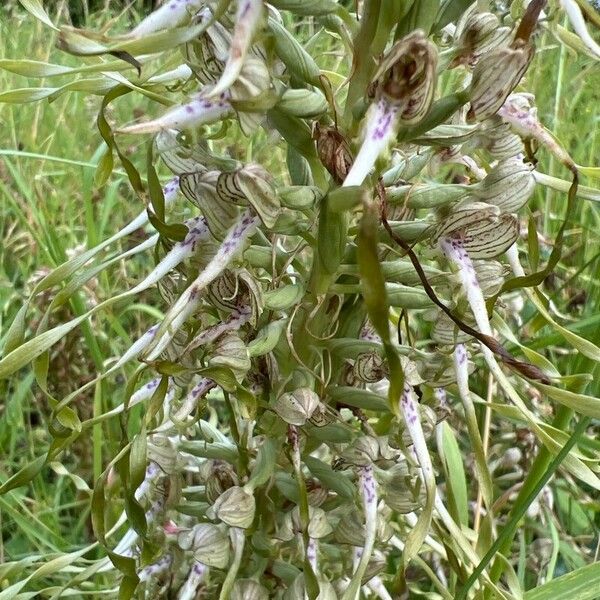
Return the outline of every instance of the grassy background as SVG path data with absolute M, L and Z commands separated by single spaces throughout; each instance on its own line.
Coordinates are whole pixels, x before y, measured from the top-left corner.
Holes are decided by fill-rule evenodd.
M 113 176 L 103 189 L 95 189 L 93 175 L 100 139 L 94 122 L 100 102 L 70 93 L 54 101 L 16 107 L 0 104 L 0 341 L 37 278 L 80 249 L 91 247 L 120 228 L 141 210 L 122 177 Z M 32 484 L 0 497 L 0 561 L 17 560 L 34 553 L 46 554 L 79 548 L 90 542 L 89 490 L 106 457 L 114 456 L 110 422 L 96 429 L 92 440 L 79 441 L 62 456 L 65 471 L 46 469 Z M 579 164 L 599 164 L 600 74 L 587 60 L 567 55 L 547 33 L 540 41 L 527 89 L 536 89 L 540 118 L 559 138 Z M 534 563 L 548 554 L 547 548 L 533 556 L 529 548 L 535 538 L 550 539 L 556 575 L 587 563 L 595 555 L 600 521 L 600 505 L 580 486 L 563 476 L 554 482 L 555 511 L 547 515 L 546 526 L 528 519 L 517 535 L 518 575 L 526 587 L 536 586 L 538 573 L 547 571 Z M 154 290 L 137 297 L 135 304 L 107 310 L 52 349 L 49 388 L 60 397 L 91 379 L 100 365 L 120 353 L 155 320 L 159 297 Z M 597 206 L 581 200 L 568 228 L 566 252 L 555 275 L 546 282 L 546 290 L 569 325 L 596 343 L 600 343 L 599 302 L 600 215 Z M 46 431 L 49 410 L 44 396 L 37 390 L 31 370 L 25 370 L 7 382 L 0 382 L 0 481 L 4 481 L 21 466 L 42 453 L 50 441 Z M 76 65 L 78 61 L 55 50 L 50 31 L 8 4 L 0 9 L 0 57 L 22 58 Z M 111 296 L 129 286 L 150 269 L 154 258 L 148 254 L 127 262 L 95 280 L 54 318 L 65 320 L 83 311 L 86 304 Z M 530 312 L 524 312 L 523 341 L 542 348 L 563 374 L 593 372 L 596 376 L 586 393 L 600 395 L 599 368 L 573 351 L 563 350 L 558 339 Z M 565 195 L 539 189 L 530 208 L 544 240 L 551 242 L 564 216 Z M 95 399 L 93 391 L 77 399 L 77 411 L 85 418 L 119 403 L 122 392 L 119 379 L 108 382 L 104 396 Z M 108 115 L 113 122 L 129 122 L 135 112 L 147 110 L 148 101 L 131 95 L 111 107 Z M 45 84 L 0 71 L 0 90 Z M 568 173 L 542 150 L 538 154 L 542 171 L 568 178 Z M 32 329 L 48 300 L 40 297 L 30 315 Z M 527 451 L 526 435 L 514 431 L 509 442 Z M 125 152 L 143 156 L 145 151 L 131 146 Z M 95 15 L 91 22 L 96 27 L 108 17 Z M 552 246 L 542 243 L 542 251 L 549 255 Z M 140 0 L 132 10 L 143 8 Z

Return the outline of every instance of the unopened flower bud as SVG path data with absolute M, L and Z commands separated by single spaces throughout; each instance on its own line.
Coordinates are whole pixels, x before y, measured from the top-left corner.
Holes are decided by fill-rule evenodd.
M 475 261 L 474 266 L 478 282 L 483 294 L 485 298 L 492 296 L 498 292 L 504 283 L 504 268 L 502 264 L 494 260 L 488 260 L 484 261 Z
M 168 437 L 160 435 L 153 435 L 147 447 L 148 460 L 158 464 L 163 472 L 167 474 L 173 474 L 175 471 L 177 459 L 177 451 Z
M 317 483 L 316 481 L 314 485 L 310 486 L 308 481 L 307 483 L 308 493 L 308 502 L 310 506 L 317 507 L 327 500 L 329 493 L 328 489 Z
M 213 357 L 212 355 L 208 362 L 210 367 L 222 366 L 230 368 L 238 380 L 241 380 L 250 368 L 251 364 L 247 348 L 238 335 L 228 332 L 221 337 L 215 345 Z
M 207 511 L 207 515 L 211 518 L 216 518 L 231 526 L 245 529 L 251 526 L 254 519 L 255 509 L 255 500 L 254 496 L 248 493 L 241 487 L 235 486 L 226 490 L 215 502 L 211 508 Z
M 234 172 L 223 172 L 217 178 L 216 191 L 222 199 L 241 206 L 251 205 L 266 227 L 271 228 L 275 223 L 280 211 L 279 199 L 274 189 L 272 178 L 264 168 L 255 164 L 250 164 Z
M 327 515 L 323 509 L 313 506 L 309 506 L 309 514 L 308 533 L 310 538 L 317 539 L 322 538 L 330 534 L 333 530 L 327 519 Z M 302 526 L 300 516 L 299 508 L 296 506 L 292 512 L 292 522 L 293 530 L 296 532 L 302 531 Z
M 407 462 L 402 462 L 397 464 L 387 471 L 378 473 L 378 479 L 380 483 L 382 496 L 387 506 L 401 514 L 406 514 L 415 510 L 424 505 L 425 501 L 425 493 L 423 488 L 419 485 L 417 473 L 410 470 Z
M 182 550 L 188 550 L 192 551 L 196 560 L 208 566 L 218 568 L 223 568 L 227 566 L 229 559 L 230 544 L 226 536 L 217 525 L 207 523 L 201 523 L 196 525 L 191 529 L 180 532 L 178 536 L 177 543 Z
M 431 333 L 431 339 L 441 345 L 454 345 L 457 343 L 464 343 L 471 340 L 471 336 L 459 329 L 457 325 L 444 313 L 436 309 L 434 324 Z M 472 326 L 471 320 L 465 320 L 467 324 Z
M 278 398 L 273 407 L 276 413 L 288 424 L 298 426 L 303 426 L 311 417 L 320 403 L 318 395 L 313 391 L 308 388 L 299 388 L 293 392 L 284 394 Z
M 474 65 L 482 54 L 498 46 L 507 39 L 510 33 L 509 29 L 505 27 L 499 27 L 499 21 L 495 14 L 487 12 L 474 12 L 467 17 L 464 26 L 458 28 L 457 48 L 455 57 L 451 63 L 451 68 L 460 64 L 470 65 Z
M 467 117 L 471 121 L 481 121 L 494 115 L 501 107 L 508 96 L 518 84 L 530 63 L 534 53 L 534 46 L 517 41 L 511 47 L 497 48 L 484 55 L 475 67 L 469 93 L 471 105 Z
M 500 162 L 481 182 L 471 187 L 475 196 L 482 201 L 499 207 L 502 212 L 512 213 L 516 212 L 527 203 L 533 194 L 536 184 L 531 165 L 523 162 L 520 158 L 511 158 Z
M 342 459 L 348 464 L 358 466 L 364 466 L 372 464 L 379 457 L 379 444 L 376 438 L 368 436 L 362 436 L 357 439 L 348 447 L 342 452 Z
M 384 570 L 387 564 L 384 558 L 380 555 L 372 558 L 368 563 L 365 573 L 362 578 L 362 585 L 366 584 Z
M 501 214 L 498 208 L 488 204 L 473 202 L 455 207 L 451 213 L 438 225 L 432 237 L 432 242 L 447 240 L 460 240 L 460 244 L 468 253 L 471 258 L 487 259 L 496 257 L 507 250 L 516 240 L 518 236 L 518 222 L 511 214 Z
M 477 145 L 483 148 L 489 152 L 493 158 L 500 160 L 511 158 L 523 153 L 523 143 L 521 138 L 511 131 L 510 127 L 507 123 L 503 122 L 500 116 L 494 116 L 480 125 L 480 132 L 476 137 Z
M 207 289 L 207 295 L 210 303 L 222 310 L 227 311 L 234 310 L 237 306 L 237 296 L 239 292 L 239 285 L 236 273 L 230 270 L 225 270 L 222 275 L 209 285 Z
M 364 545 L 365 532 L 361 514 L 356 510 L 352 510 L 352 511 L 344 515 L 340 520 L 334 531 L 334 536 L 337 543 L 350 545 L 359 547 Z

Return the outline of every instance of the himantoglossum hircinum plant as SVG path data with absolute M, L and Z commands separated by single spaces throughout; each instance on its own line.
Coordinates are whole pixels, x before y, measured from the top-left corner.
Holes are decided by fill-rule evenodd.
M 0 376 L 5 379 L 30 363 L 53 412 L 48 427 L 54 441 L 41 456 L 1 486 L 3 492 L 26 483 L 94 428 L 121 421 L 120 435 L 92 494 L 93 531 L 106 557 L 90 559 L 95 544 L 56 558 L 54 572 L 35 570 L 45 558 L 26 564 L 29 579 L 13 582 L 16 598 L 25 585 L 83 591 L 90 576 L 102 594 L 144 598 L 296 599 L 433 597 L 521 597 L 509 558 L 487 569 L 486 554 L 499 532 L 494 513 L 514 498 L 506 484 L 517 476 L 526 492 L 535 484 L 518 462 L 491 459 L 478 405 L 499 430 L 526 427 L 539 447 L 558 455 L 569 437 L 529 400 L 536 395 L 588 416 L 600 416 L 598 400 L 563 388 L 566 382 L 544 355 L 524 346 L 514 307 L 524 300 L 572 346 L 591 360 L 600 359 L 600 348 L 559 324 L 538 286 L 560 260 L 564 227 L 545 267 L 524 268 L 520 261 L 525 210 L 537 187 L 561 182 L 536 168 L 532 147 L 552 153 L 574 179 L 567 206 L 575 202 L 578 174 L 597 174 L 593 168 L 579 167 L 538 118 L 529 72 L 542 27 L 553 32 L 566 14 L 587 53 L 598 54 L 577 3 L 534 1 L 488 12 L 473 2 L 337 2 L 333 0 L 168 0 L 133 28 L 92 32 L 53 24 L 38 2 L 22 3 L 38 18 L 58 29 L 59 47 L 81 58 L 83 69 L 26 61 L 0 61 L 0 67 L 32 77 L 71 76 L 71 83 L 0 95 L 3 102 L 32 101 L 72 92 L 100 95 L 98 126 L 104 144 L 95 179 L 99 188 L 114 175 L 115 155 L 131 187 L 124 201 L 140 204 L 140 215 L 105 241 L 54 269 L 38 282 L 6 334 Z M 119 305 L 138 310 L 137 297 L 155 288 L 153 318 L 121 353 L 64 398 L 53 398 L 47 384 L 53 347 L 86 321 L 99 328 L 104 312 Z M 156 261 L 145 277 L 69 321 L 57 322 L 58 310 L 91 279 L 118 266 L 124 272 L 145 254 Z M 574 449 L 561 460 L 567 475 L 598 491 L 597 455 Z M 144 101 L 148 116 L 112 124 L 107 107 L 130 97 Z M 108 408 L 83 421 L 76 400 L 92 387 Z M 55 292 L 32 332 L 30 315 L 51 290 Z M 147 238 L 123 251 L 119 243 L 142 227 Z M 504 480 L 493 475 L 499 468 L 512 470 Z M 120 150 L 133 140 L 133 156 Z

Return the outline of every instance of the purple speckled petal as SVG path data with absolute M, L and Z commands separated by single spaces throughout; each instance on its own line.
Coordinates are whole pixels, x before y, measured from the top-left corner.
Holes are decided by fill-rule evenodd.
M 367 124 L 363 142 L 349 172 L 342 185 L 347 186 L 361 185 L 370 172 L 379 156 L 387 150 L 389 144 L 395 135 L 398 122 L 398 108 L 382 98 L 370 107 L 367 116 Z
M 200 9 L 204 5 L 204 0 L 170 0 L 144 19 L 131 31 L 130 35 L 134 37 L 142 37 L 159 31 L 176 27 L 192 14 L 194 10 Z
M 189 103 L 173 108 L 157 119 L 132 125 L 118 129 L 119 133 L 138 134 L 152 133 L 167 129 L 184 130 L 206 124 L 217 122 L 229 116 L 233 112 L 230 103 L 226 100 L 215 102 L 208 100 L 201 94 Z
M 220 275 L 243 245 L 246 239 L 256 228 L 260 220 L 249 208 L 241 216 L 229 231 L 217 252 L 205 268 L 178 299 L 168 312 L 161 326 L 161 334 L 157 342 L 150 350 L 147 356 L 148 360 L 155 360 L 166 347 L 178 329 L 196 309 L 200 300 L 200 292 Z

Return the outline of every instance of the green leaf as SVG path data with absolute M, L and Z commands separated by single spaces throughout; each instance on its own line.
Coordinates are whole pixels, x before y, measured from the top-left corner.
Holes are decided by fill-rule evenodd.
M 4 69 L 10 72 L 27 77 L 49 77 L 71 73 L 74 70 L 69 67 L 44 62 L 29 60 L 20 60 L 0 59 L 0 69 Z
M 333 402 L 338 402 L 345 405 L 358 408 L 365 410 L 370 410 L 378 412 L 389 412 L 390 408 L 388 403 L 384 397 L 371 391 L 354 387 L 338 386 L 327 389 L 328 395 Z
M 41 87 L 43 88 L 26 88 L 14 89 L 0 93 L 0 102 L 7 103 L 20 104 L 34 102 L 47 98 L 53 94 L 58 88 Z
M 524 600 L 597 600 L 600 587 L 600 563 L 596 562 L 576 570 L 553 580 L 525 593 Z
M 302 81 L 315 85 L 319 85 L 320 69 L 310 54 L 306 52 L 302 45 L 296 38 L 274 19 L 269 19 L 269 27 L 273 35 L 275 52 L 288 69 Z
M 341 497 L 345 499 L 352 500 L 355 494 L 355 488 L 350 479 L 341 473 L 332 469 L 329 465 L 314 457 L 310 456 L 305 456 L 303 461 L 314 476 L 326 487 L 335 492 Z
M 102 137 L 109 148 L 117 153 L 126 172 L 129 180 L 135 192 L 142 196 L 144 193 L 144 187 L 139 174 L 132 162 L 121 152 L 114 138 L 114 135 L 105 115 L 106 109 L 111 102 L 120 97 L 131 92 L 131 89 L 123 85 L 117 85 L 105 95 L 102 101 L 100 110 L 98 114 L 97 121 L 98 128 Z
M 445 420 L 442 425 L 443 464 L 446 475 L 448 491 L 448 496 L 451 502 L 451 512 L 457 523 L 465 527 L 468 527 L 468 500 L 466 479 L 464 469 L 461 451 L 456 440 L 454 433 Z
M 69 322 L 44 332 L 31 340 L 26 342 L 7 354 L 0 362 L 0 379 L 7 378 L 13 373 L 29 363 L 34 359 L 47 350 L 85 319 L 89 315 L 85 314 Z
M 554 386 L 542 384 L 537 382 L 532 382 L 537 388 L 541 390 L 550 398 L 572 409 L 577 413 L 595 418 L 600 418 L 600 398 L 590 396 L 561 389 Z
M 380 264 L 377 245 L 378 239 L 377 233 L 379 221 L 375 203 L 365 205 L 358 236 L 358 262 L 361 278 L 361 289 L 369 317 L 375 329 L 385 344 L 390 343 L 389 326 L 389 308 L 384 279 Z
M 42 455 L 27 464 L 0 486 L 0 495 L 3 495 L 12 490 L 28 483 L 39 473 L 46 463 L 47 459 L 47 455 Z
M 252 470 L 250 478 L 246 485 L 253 490 L 265 484 L 270 478 L 276 465 L 276 460 L 278 449 L 278 445 L 273 439 L 265 439 L 259 448 L 254 466 Z
M 20 4 L 31 14 L 36 18 L 46 25 L 57 31 L 59 30 L 53 23 L 49 16 L 43 7 L 41 0 L 19 0 Z
M 273 321 L 259 331 L 257 335 L 247 346 L 249 357 L 253 358 L 254 357 L 262 356 L 272 351 L 276 346 L 286 325 L 286 320 L 282 319 L 281 320 Z
M 295 305 L 303 298 L 304 292 L 304 287 L 300 284 L 290 284 L 265 292 L 263 296 L 265 307 L 272 310 L 285 310 Z

